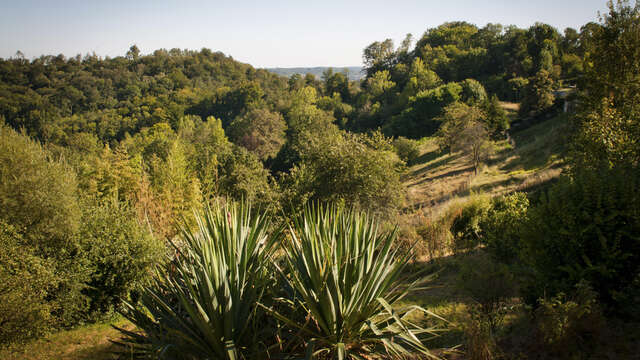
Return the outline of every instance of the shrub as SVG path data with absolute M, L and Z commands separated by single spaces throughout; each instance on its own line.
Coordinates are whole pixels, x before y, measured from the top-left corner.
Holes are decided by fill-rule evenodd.
M 42 335 L 48 331 L 53 323 L 51 315 L 53 304 L 48 303 L 46 297 L 51 287 L 56 281 L 52 268 L 53 263 L 33 255 L 33 249 L 24 245 L 24 239 L 13 227 L 0 219 L 0 325 L 0 344 L 6 344 L 25 340 Z
M 0 218 L 13 227 L 23 240 L 25 259 L 31 254 L 43 260 L 50 268 L 53 276 L 44 277 L 49 283 L 41 288 L 47 289 L 46 298 L 50 305 L 56 325 L 67 326 L 73 325 L 83 318 L 86 310 L 87 300 L 81 292 L 84 288 L 88 273 L 87 261 L 82 251 L 78 237 L 80 210 L 77 197 L 77 186 L 74 172 L 63 163 L 51 159 L 49 155 L 39 144 L 0 123 L 0 195 Z M 18 253 L 16 259 L 20 261 L 22 254 Z M 32 258 L 28 261 L 38 261 Z
M 481 234 L 481 229 L 480 224 L 482 220 L 487 214 L 491 206 L 491 202 L 489 197 L 480 195 L 473 195 L 463 206 L 456 215 L 451 225 L 450 230 L 454 238 L 454 246 L 456 250 L 467 250 L 479 245 Z
M 125 343 L 141 355 L 175 359 L 256 359 L 267 355 L 267 345 L 275 336 L 275 330 L 270 329 L 260 317 L 257 304 L 265 294 L 265 290 L 272 278 L 267 266 L 280 233 L 278 229 L 270 233 L 271 221 L 269 217 L 253 213 L 250 205 L 243 203 L 217 206 L 197 215 L 197 232 L 183 227 L 181 235 L 182 245 L 176 247 L 177 256 L 171 265 L 159 271 L 154 284 L 143 289 L 140 301 L 141 309 L 129 305 L 124 315 L 144 333 L 121 330 L 126 336 Z
M 427 254 L 432 259 L 448 254 L 452 247 L 453 241 L 453 236 L 450 230 L 454 217 L 446 215 L 436 220 L 429 220 L 422 226 L 417 229 L 417 233 L 422 237 Z
M 634 306 L 638 299 L 632 296 L 638 290 L 634 282 L 640 273 L 640 222 L 640 174 L 639 170 L 613 170 L 603 168 L 577 173 L 571 178 L 566 178 L 551 188 L 538 205 L 531 210 L 522 239 L 524 250 L 522 258 L 535 274 L 528 283 L 526 291 L 527 299 L 531 302 L 545 294 L 567 293 L 582 280 L 586 280 L 598 294 L 599 301 L 617 311 L 629 310 L 628 314 L 635 315 Z
M 523 193 L 515 193 L 496 198 L 492 201 L 492 205 L 486 216 L 480 222 L 480 226 L 483 237 L 483 241 L 489 254 L 497 261 L 507 264 L 511 264 L 518 261 L 521 248 L 521 224 L 526 222 L 529 203 L 527 196 Z
M 399 137 L 393 141 L 393 145 L 400 159 L 404 161 L 409 165 L 412 165 L 417 158 L 419 157 L 420 153 L 420 147 L 418 142 L 414 140 L 408 139 L 403 137 Z
M 288 272 L 284 275 L 290 287 L 295 290 L 296 298 L 286 300 L 294 312 L 298 309 L 303 309 L 307 315 L 306 321 L 273 311 L 274 315 L 286 324 L 299 330 L 297 339 L 306 347 L 307 358 L 320 355 L 324 358 L 355 359 L 378 357 L 385 354 L 396 357 L 403 357 L 412 352 L 431 355 L 417 336 L 429 330 L 419 329 L 404 317 L 410 313 L 420 309 L 416 307 L 393 308 L 394 304 L 405 296 L 411 289 L 400 280 L 409 259 L 407 254 L 399 254 L 391 249 L 396 232 L 378 233 L 376 222 L 365 214 L 334 206 L 307 207 L 302 215 L 294 220 L 294 225 L 285 250 Z
M 497 345 L 495 339 L 492 335 L 491 326 L 484 315 L 476 310 L 476 308 L 471 308 L 469 312 L 471 317 L 464 323 L 463 328 L 465 339 L 465 359 L 472 360 L 491 360 L 496 358 Z
M 85 208 L 81 233 L 84 250 L 91 266 L 91 272 L 88 283 L 89 287 L 83 292 L 91 299 L 90 312 L 104 313 L 118 309 L 122 300 L 135 301 L 136 297 L 136 291 L 149 279 L 153 265 L 161 265 L 164 260 L 164 247 L 161 242 L 153 238 L 147 229 L 139 223 L 134 210 L 114 200 L 99 204 L 90 204 Z
M 457 287 L 462 293 L 473 301 L 472 307 L 477 314 L 483 317 L 490 327 L 491 333 L 495 331 L 502 321 L 506 313 L 506 307 L 510 299 L 516 295 L 516 283 L 515 278 L 506 265 L 495 262 L 483 251 L 466 258 L 460 269 L 457 281 Z
M 605 320 L 596 301 L 597 293 L 591 289 L 586 282 L 580 282 L 572 292 L 573 296 L 569 297 L 564 293 L 560 293 L 549 300 L 539 299 L 539 306 L 535 311 L 535 327 L 540 349 L 547 352 L 555 357 L 570 358 L 565 355 L 583 352 L 589 352 L 599 341 L 602 336 L 602 332 L 606 329 Z

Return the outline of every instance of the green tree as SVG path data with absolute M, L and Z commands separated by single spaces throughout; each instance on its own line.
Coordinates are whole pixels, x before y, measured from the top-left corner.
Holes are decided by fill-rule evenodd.
M 491 98 L 487 98 L 481 106 L 485 116 L 485 122 L 487 129 L 492 136 L 496 137 L 505 136 L 510 126 L 510 122 L 506 112 L 501 105 L 497 96 L 493 95 Z
M 139 223 L 134 210 L 124 203 L 119 203 L 116 199 L 101 202 L 91 202 L 84 206 L 83 213 L 83 222 L 80 229 L 80 234 L 84 251 L 91 265 L 91 272 L 84 292 L 91 300 L 89 310 L 98 316 L 103 313 L 118 310 L 123 300 L 134 302 L 137 298 L 137 292 L 149 279 L 149 275 L 154 267 L 162 264 L 165 260 L 165 250 L 162 242 L 153 238 L 146 226 Z
M 575 142 L 574 160 L 576 167 L 623 166 L 636 167 L 640 157 L 640 148 L 637 140 L 640 136 L 638 121 L 640 117 L 640 55 L 640 40 L 636 35 L 640 30 L 640 5 L 632 6 L 627 0 L 609 3 L 610 12 L 602 17 L 602 24 L 592 27 L 589 42 L 590 50 L 586 56 L 584 80 L 581 84 L 581 92 L 580 107 L 577 118 L 578 135 Z
M 486 91 L 484 87 L 481 83 L 474 79 L 466 79 L 460 83 L 462 91 L 461 95 L 462 101 L 470 105 L 475 105 L 480 104 L 486 101 L 488 97 Z
M 81 214 L 78 202 L 76 176 L 67 165 L 52 159 L 39 144 L 5 126 L 0 124 L 0 179 L 0 220 L 12 226 L 22 239 L 25 247 L 30 248 L 24 251 L 42 259 L 43 263 L 52 264 L 55 276 L 47 277 L 46 297 L 57 325 L 73 325 L 84 316 L 87 303 L 81 292 L 84 288 L 88 273 L 88 265 L 77 236 L 80 224 Z
M 380 71 L 389 70 L 393 64 L 394 58 L 394 44 L 391 39 L 387 39 L 381 42 L 376 41 L 365 48 L 363 52 L 363 62 L 365 66 L 365 70 L 368 77 Z
M 481 162 L 485 160 L 493 151 L 493 146 L 484 120 L 486 116 L 482 110 L 477 107 L 467 105 L 463 103 L 455 103 L 445 108 L 442 118 L 442 124 L 439 133 L 443 147 L 449 148 L 451 152 L 456 152 L 460 151 L 471 158 L 474 172 L 477 175 Z
M 404 192 L 400 179 L 400 170 L 397 157 L 393 152 L 390 142 L 385 139 L 341 132 L 333 136 L 325 136 L 310 138 L 308 145 L 301 153 L 301 162 L 292 169 L 292 176 L 285 184 L 289 186 L 297 186 L 292 191 L 298 199 L 308 198 L 316 200 L 329 201 L 344 201 L 349 204 L 357 204 L 363 208 L 379 213 L 389 214 L 401 204 Z
M 134 43 L 129 49 L 126 54 L 127 58 L 134 61 L 138 60 L 138 59 L 140 55 L 140 51 L 138 47 Z
M 0 219 L 0 324 L 0 344 L 4 345 L 25 340 L 43 335 L 49 330 L 55 322 L 51 315 L 55 307 L 47 298 L 54 288 L 58 280 L 54 272 L 55 263 L 50 260 L 46 260 L 36 255 L 33 247 L 26 245 L 23 238 L 13 226 Z
M 530 80 L 525 90 L 525 95 L 520 108 L 520 113 L 522 116 L 537 115 L 543 112 L 549 108 L 554 104 L 555 98 L 553 91 L 554 83 L 550 73 L 546 70 L 542 69 Z
M 254 109 L 235 119 L 231 124 L 229 128 L 229 134 L 235 143 L 244 147 L 258 156 L 261 160 L 265 160 L 275 157 L 286 140 L 285 136 L 286 124 L 281 114 L 272 112 L 266 109 Z
M 563 180 L 546 194 L 538 205 L 529 211 L 522 238 L 523 252 L 521 258 L 534 271 L 532 279 L 526 283 L 525 292 L 528 301 L 532 302 L 547 294 L 568 293 L 580 280 L 585 280 L 599 293 L 599 300 L 610 306 L 611 310 L 637 316 L 634 306 L 640 293 L 640 241 L 636 235 L 640 230 L 639 203 L 638 199 L 640 180 L 638 170 L 612 169 L 603 167 L 581 172 Z

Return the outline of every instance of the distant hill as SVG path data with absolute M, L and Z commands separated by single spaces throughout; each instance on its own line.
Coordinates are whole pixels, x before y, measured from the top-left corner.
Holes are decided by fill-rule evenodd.
M 335 72 L 339 72 L 348 71 L 350 81 L 351 80 L 359 80 L 364 78 L 363 68 L 358 66 L 354 66 L 352 67 L 306 67 L 284 68 L 266 68 L 265 70 L 269 71 L 276 74 L 284 76 L 289 77 L 294 74 L 298 74 L 305 75 L 308 73 L 312 74 L 319 78 L 321 77 L 324 71 L 331 68 Z

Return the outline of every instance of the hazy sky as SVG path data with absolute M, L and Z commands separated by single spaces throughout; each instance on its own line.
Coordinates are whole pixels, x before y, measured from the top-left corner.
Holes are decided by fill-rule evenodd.
M 373 41 L 391 38 L 398 44 L 408 32 L 419 38 L 427 28 L 436 26 L 446 21 L 463 20 L 482 26 L 489 22 L 527 27 L 538 21 L 550 24 L 561 30 L 567 27 L 578 28 L 587 22 L 596 20 L 598 11 L 606 11 L 606 0 L 385 0 L 351 1 L 345 0 L 213 1 L 127 0 L 0 0 L 0 57 L 11 57 L 20 49 L 28 59 L 44 54 L 63 54 L 70 56 L 94 52 L 101 56 L 123 56 L 132 44 L 137 44 L 144 54 L 160 48 L 198 49 L 205 47 L 231 55 L 237 60 L 259 67 L 326 66 L 361 65 L 362 49 Z

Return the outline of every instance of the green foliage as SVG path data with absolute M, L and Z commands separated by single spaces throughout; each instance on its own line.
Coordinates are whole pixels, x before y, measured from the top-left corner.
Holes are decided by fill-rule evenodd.
M 529 201 L 525 193 L 515 193 L 496 198 L 492 202 L 491 207 L 485 217 L 480 220 L 480 226 L 487 252 L 498 262 L 506 264 L 512 264 L 518 261 L 522 245 L 521 234 L 521 225 L 527 221 L 527 213 L 529 206 Z
M 195 119 L 189 118 L 184 119 L 184 125 L 180 129 L 180 135 L 184 142 L 190 145 L 188 155 L 192 162 L 191 166 L 195 169 L 198 179 L 200 183 L 201 191 L 205 199 L 209 199 L 219 194 L 219 181 L 221 174 L 221 168 L 231 157 L 233 146 L 227 138 L 223 129 L 221 120 L 213 117 L 206 118 L 206 121 L 200 121 L 200 118 L 195 117 Z
M 572 179 L 565 179 L 556 185 L 544 196 L 539 204 L 531 209 L 522 239 L 524 250 L 521 259 L 535 271 L 535 277 L 528 282 L 526 294 L 531 301 L 548 294 L 555 294 L 562 291 L 567 292 L 576 284 L 585 279 L 597 292 L 599 300 L 611 310 L 633 314 L 633 304 L 637 302 L 637 278 L 640 271 L 640 242 L 636 235 L 640 231 L 639 204 L 638 200 L 640 177 L 637 170 L 630 172 L 619 169 L 602 169 L 578 172 Z
M 122 201 L 130 200 L 134 197 L 143 172 L 141 156 L 130 156 L 125 146 L 119 146 L 112 151 L 108 145 L 94 155 L 87 154 L 81 163 L 78 167 L 78 186 L 87 194 L 100 198 L 111 198 L 115 197 Z
M 554 82 L 550 73 L 546 70 L 542 69 L 530 80 L 525 90 L 525 95 L 520 108 L 520 113 L 522 116 L 535 115 L 533 116 L 540 114 L 549 108 L 554 104 L 555 98 L 553 91 Z
M 461 96 L 461 100 L 466 103 L 472 105 L 477 104 L 481 104 L 486 101 L 488 97 L 484 87 L 481 83 L 474 79 L 466 79 L 459 84 L 462 88 Z
M 453 221 L 450 229 L 454 239 L 454 248 L 460 250 L 466 250 L 471 249 L 479 245 L 481 236 L 481 222 L 487 214 L 491 206 L 491 201 L 487 196 L 475 195 L 468 201 L 464 205 L 458 212 Z
M 507 131 L 510 127 L 510 121 L 506 112 L 501 105 L 497 96 L 493 95 L 491 98 L 487 98 L 481 105 L 485 115 L 485 121 L 486 127 L 490 134 L 495 138 L 504 138 Z
M 512 101 L 521 101 L 526 94 L 526 90 L 529 83 L 529 79 L 520 77 L 518 77 L 508 80 L 509 94 L 511 95 L 506 98 Z
M 151 236 L 148 229 L 137 221 L 137 217 L 134 211 L 126 205 L 113 201 L 108 201 L 104 203 L 94 203 L 86 205 L 83 214 L 83 221 L 80 231 L 84 253 L 91 265 L 91 272 L 87 283 L 88 287 L 84 292 L 90 298 L 90 311 L 97 315 L 119 309 L 121 301 L 135 302 L 138 290 L 147 282 L 153 266 L 160 265 L 164 262 L 165 253 L 163 244 Z
M 260 316 L 258 304 L 263 298 L 272 278 L 269 264 L 279 236 L 279 230 L 272 231 L 272 221 L 267 215 L 255 214 L 248 203 L 217 205 L 197 215 L 197 231 L 183 226 L 180 238 L 181 242 L 176 245 L 177 258 L 167 267 L 160 270 L 153 284 L 144 289 L 140 300 L 142 308 L 129 307 L 124 315 L 144 333 L 121 330 L 127 337 L 124 343 L 134 347 L 137 353 L 159 358 L 188 359 L 212 358 L 221 359 L 255 359 L 267 356 L 267 348 L 273 340 L 274 333 Z
M 589 51 L 585 55 L 585 78 L 582 84 L 588 99 L 587 105 L 598 106 L 602 98 L 613 97 L 614 105 L 627 115 L 627 111 L 635 107 L 638 103 L 639 89 L 638 78 L 640 74 L 640 58 L 638 51 L 640 40 L 636 35 L 640 28 L 640 8 L 637 4 L 633 5 L 630 0 L 617 0 L 608 2 L 609 12 L 602 15 L 600 23 L 589 27 L 588 36 L 585 36 L 585 44 Z
M 409 165 L 410 165 L 419 157 L 420 153 L 420 145 L 417 141 L 409 139 L 402 137 L 398 137 L 393 141 L 393 145 L 400 159 L 404 161 Z
M 81 293 L 85 286 L 84 281 L 88 273 L 88 266 L 77 235 L 80 219 L 80 209 L 77 198 L 77 185 L 73 172 L 61 162 L 52 160 L 40 145 L 0 124 L 0 179 L 0 219 L 13 227 L 23 240 L 25 252 L 41 258 L 43 264 L 51 264 L 53 276 L 47 276 L 46 297 L 51 306 L 56 325 L 72 325 L 80 319 L 86 309 L 87 301 Z
M 540 299 L 540 305 L 534 312 L 536 329 L 539 346 L 547 355 L 556 358 L 571 358 L 566 355 L 587 351 L 596 347 L 601 341 L 605 324 L 605 319 L 596 300 L 597 294 L 585 282 L 581 282 L 576 285 L 575 290 L 571 291 L 572 296 L 567 296 L 564 292 L 550 299 Z
M 0 125 L 0 178 L 4 179 L 0 185 L 0 217 L 23 231 L 27 231 L 25 240 L 37 247 L 47 255 L 55 253 L 73 242 L 70 238 L 78 229 L 80 210 L 77 201 L 77 187 L 74 175 L 71 170 L 61 162 L 53 161 L 39 144 L 3 125 Z
M 388 68 L 393 64 L 394 50 L 394 42 L 390 39 L 386 39 L 385 41 L 379 42 L 374 42 L 364 49 L 363 54 L 363 61 L 368 76 L 372 75 L 378 72 Z
M 446 107 L 455 103 L 461 99 L 462 87 L 456 83 L 449 83 L 433 89 L 421 91 L 416 96 L 409 98 L 409 104 L 400 114 L 394 117 L 392 121 L 384 127 L 386 133 L 402 135 L 412 138 L 417 138 L 430 135 L 436 132 L 440 123 L 436 120 L 444 111 Z
M 35 255 L 33 248 L 26 246 L 22 237 L 13 226 L 0 219 L 0 325 L 0 345 L 22 341 L 43 335 L 51 328 L 54 323 L 52 316 L 53 304 L 47 301 L 47 296 L 57 281 L 53 268 L 54 264 Z
M 308 136 L 331 136 L 337 131 L 337 127 L 333 123 L 335 120 L 332 115 L 315 106 L 318 99 L 316 90 L 312 87 L 308 86 L 297 91 L 293 94 L 292 103 L 286 115 L 288 130 L 287 134 L 289 146 L 291 151 L 299 153 L 301 148 L 306 142 Z M 293 157 L 297 155 L 288 154 Z M 290 161 L 294 159 L 287 159 Z
M 366 214 L 333 206 L 323 207 L 306 207 L 302 215 L 296 218 L 285 250 L 287 274 L 283 274 L 287 282 L 296 293 L 296 297 L 286 302 L 294 309 L 301 308 L 308 316 L 307 320 L 276 311 L 271 312 L 281 321 L 294 328 L 306 350 L 307 358 L 320 356 L 341 359 L 357 359 L 386 354 L 390 356 L 405 356 L 412 352 L 432 356 L 417 337 L 432 330 L 418 328 L 404 317 L 412 312 L 422 310 L 414 306 L 405 309 L 391 308 L 395 303 L 407 295 L 410 289 L 401 282 L 403 270 L 407 264 L 410 254 L 399 254 L 391 248 L 396 233 L 379 233 L 375 221 Z
M 578 128 L 578 133 L 574 142 L 575 146 L 573 160 L 576 168 L 607 166 L 637 166 L 640 155 L 640 148 L 637 140 L 640 135 L 637 124 L 640 116 L 640 95 L 638 84 L 640 77 L 640 55 L 637 50 L 640 46 L 640 41 L 636 35 L 640 28 L 640 8 L 637 4 L 633 6 L 627 1 L 609 2 L 609 13 L 604 15 L 600 24 L 594 24 L 590 28 L 589 36 L 585 41 L 589 49 L 585 61 L 585 76 L 580 85 L 582 89 L 579 109 L 576 124 Z
M 344 201 L 348 204 L 356 204 L 363 208 L 378 213 L 389 214 L 398 207 L 403 199 L 403 189 L 400 179 L 399 161 L 393 152 L 390 142 L 385 139 L 376 144 L 375 138 L 364 135 L 358 135 L 347 133 L 339 133 L 336 135 L 310 138 L 301 154 L 300 164 L 295 166 L 285 184 L 295 195 L 297 199 L 307 198 L 323 201 Z
M 220 185 L 220 189 L 222 193 L 236 200 L 245 199 L 250 200 L 265 207 L 276 203 L 278 199 L 278 194 L 274 192 L 274 186 L 270 174 L 263 166 L 257 156 L 242 147 L 235 146 L 233 150 L 231 157 L 225 162 L 221 170 Z
M 432 89 L 441 85 L 441 80 L 435 72 L 427 68 L 424 62 L 421 58 L 417 57 L 412 61 L 409 73 L 409 78 L 403 90 L 402 95 L 408 99 L 412 96 L 414 96 L 421 91 Z
M 470 298 L 473 302 L 471 306 L 475 315 L 484 318 L 477 321 L 483 320 L 488 323 L 490 332 L 493 335 L 507 313 L 507 305 L 509 300 L 517 294 L 516 289 L 516 280 L 513 274 L 507 266 L 493 261 L 487 253 L 481 251 L 476 254 L 472 254 L 465 259 L 460 270 L 457 281 L 457 287 L 464 295 Z
M 275 157 L 285 141 L 286 124 L 282 116 L 278 113 L 274 113 L 264 109 L 255 109 L 233 120 L 229 129 L 229 134 L 235 143 L 244 147 L 255 154 L 262 160 Z
M 347 103 L 344 103 L 342 99 L 343 99 L 339 93 L 333 93 L 332 97 L 325 96 L 317 100 L 317 107 L 325 111 L 332 113 L 334 118 L 337 119 L 337 122 L 340 126 L 342 128 L 346 127 L 353 112 L 353 106 Z
M 481 109 L 475 106 L 470 106 L 460 102 L 445 107 L 443 116 L 441 117 L 442 125 L 439 131 L 440 141 L 442 150 L 448 148 L 451 153 L 460 151 L 465 155 L 471 158 L 475 174 L 477 174 L 481 163 L 493 152 L 493 144 L 490 138 L 487 124 L 485 122 L 485 114 Z
M 4 116 L 8 124 L 16 129 L 24 127 L 29 134 L 43 140 L 50 140 L 63 145 L 76 133 L 92 133 L 105 142 L 123 139 L 127 133 L 133 135 L 143 128 L 162 122 L 174 123 L 186 113 L 200 115 L 203 119 L 213 115 L 224 120 L 225 126 L 238 115 L 253 106 L 274 105 L 287 89 L 286 79 L 238 62 L 220 53 L 205 49 L 200 51 L 160 50 L 148 55 L 142 55 L 130 49 L 127 57 L 119 57 L 102 59 L 95 56 L 67 58 L 63 56 L 42 56 L 32 61 L 21 59 L 0 59 L 0 90 L 3 100 L 0 104 L 0 116 Z

